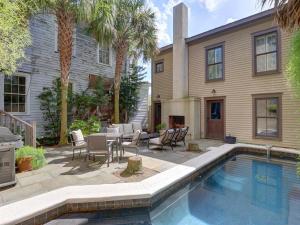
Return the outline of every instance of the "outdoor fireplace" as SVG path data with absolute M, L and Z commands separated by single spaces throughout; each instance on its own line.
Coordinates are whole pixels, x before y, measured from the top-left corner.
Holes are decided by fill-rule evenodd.
M 183 128 L 185 125 L 185 117 L 183 116 L 169 116 L 169 128 Z

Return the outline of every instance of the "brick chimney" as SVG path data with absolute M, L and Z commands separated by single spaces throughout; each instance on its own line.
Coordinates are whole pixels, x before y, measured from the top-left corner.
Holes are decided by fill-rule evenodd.
M 188 50 L 185 42 L 185 38 L 187 38 L 188 34 L 188 8 L 184 3 L 180 3 L 173 8 L 173 99 L 178 99 L 183 98 L 188 96 Z

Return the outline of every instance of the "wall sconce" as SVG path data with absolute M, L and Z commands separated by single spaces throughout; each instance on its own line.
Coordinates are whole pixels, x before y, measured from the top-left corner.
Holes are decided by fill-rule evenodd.
M 216 90 L 214 89 L 210 92 L 214 95 L 216 94 Z

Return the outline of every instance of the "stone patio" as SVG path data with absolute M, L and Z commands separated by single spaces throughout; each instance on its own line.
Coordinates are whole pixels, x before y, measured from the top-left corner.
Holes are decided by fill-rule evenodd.
M 103 159 L 97 157 L 96 161 L 85 161 L 84 157 L 79 158 L 77 154 L 75 160 L 72 160 L 72 151 L 70 146 L 55 148 L 46 148 L 46 156 L 48 164 L 44 167 L 38 170 L 16 174 L 17 184 L 13 187 L 6 189 L 0 191 L 0 206 L 4 205 L 33 196 L 59 188 L 74 185 L 109 184 L 116 183 L 140 181 L 156 174 L 162 172 L 196 157 L 205 152 L 207 147 L 212 146 L 220 146 L 222 142 L 204 139 L 199 141 L 200 152 L 192 152 L 186 151 L 186 148 L 182 146 L 175 147 L 173 151 L 167 147 L 163 151 L 153 148 L 141 147 L 140 152 L 143 162 L 143 173 L 128 177 L 123 177 L 119 174 L 127 167 L 127 158 L 133 155 L 135 150 L 126 152 L 124 158 L 118 163 L 116 159 L 108 168 Z

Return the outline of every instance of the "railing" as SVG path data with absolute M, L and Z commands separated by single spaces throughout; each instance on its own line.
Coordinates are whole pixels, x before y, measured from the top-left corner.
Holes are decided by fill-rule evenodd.
M 25 121 L 21 120 L 21 119 L 6 112 L 0 109 L 0 126 L 2 126 L 6 127 L 10 129 L 12 133 L 20 135 L 23 137 L 24 144 L 27 145 L 31 146 L 36 147 L 36 123 L 34 120 L 31 124 Z

